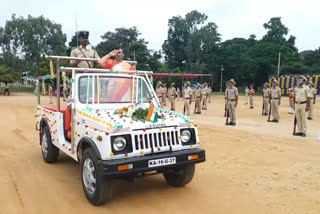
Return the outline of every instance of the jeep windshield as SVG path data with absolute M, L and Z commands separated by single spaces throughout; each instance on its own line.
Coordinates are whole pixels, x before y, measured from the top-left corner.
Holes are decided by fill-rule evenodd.
M 150 92 L 144 79 L 140 77 L 127 77 L 95 75 L 91 75 L 89 76 L 82 76 L 79 78 L 78 91 L 78 98 L 81 103 L 95 103 L 99 104 L 108 103 L 146 103 L 150 102 L 151 98 Z

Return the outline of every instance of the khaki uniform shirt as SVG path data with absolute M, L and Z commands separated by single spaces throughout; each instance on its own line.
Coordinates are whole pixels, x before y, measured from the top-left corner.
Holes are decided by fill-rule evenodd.
M 156 94 L 158 97 L 162 97 L 162 95 L 164 92 L 164 88 L 160 86 L 160 88 L 159 86 L 156 90 Z
M 265 98 L 269 98 L 270 93 L 270 89 L 268 88 L 264 89 L 263 90 L 263 97 Z
M 196 88 L 194 91 L 195 100 L 197 100 L 201 99 L 201 93 L 202 95 L 201 90 L 200 88 Z
M 191 98 L 191 96 L 193 92 L 191 88 L 189 87 L 183 89 L 184 97 L 185 99 L 190 98 Z
M 312 98 L 312 96 L 308 87 L 304 85 L 301 87 L 295 87 L 294 90 L 295 98 L 295 102 L 306 102 L 307 100 L 307 98 Z
M 202 96 L 206 96 L 207 94 L 208 88 L 206 87 L 202 89 L 201 88 L 201 92 Z
M 270 93 L 271 99 L 280 98 L 281 96 L 281 89 L 278 87 L 274 88 L 272 88 L 270 89 Z
M 169 97 L 177 95 L 176 94 L 176 89 L 173 87 L 172 87 L 168 89 L 168 95 Z
M 75 48 L 72 50 L 70 55 L 71 57 L 84 58 L 89 58 L 98 59 L 100 58 L 96 51 L 92 49 L 92 46 L 90 45 L 88 45 L 85 47 L 81 45 L 79 47 Z M 91 69 L 94 65 L 94 62 L 92 61 L 80 61 L 80 62 L 77 66 L 80 68 L 87 68 L 91 67 Z M 70 60 L 70 63 L 72 64 L 76 61 L 74 60 Z
M 225 91 L 225 98 L 229 100 L 229 101 L 237 99 L 236 98 L 237 95 L 238 97 L 238 90 L 237 88 L 233 86 L 232 88 L 227 88 Z

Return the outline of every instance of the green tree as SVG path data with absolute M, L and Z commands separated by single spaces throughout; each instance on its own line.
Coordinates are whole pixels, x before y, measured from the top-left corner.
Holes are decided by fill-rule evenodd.
M 65 41 L 66 43 L 66 35 L 62 32 L 62 28 L 60 24 L 57 24 L 50 20 L 42 16 L 36 17 L 32 17 L 30 14 L 27 18 L 19 17 L 17 18 L 15 14 L 12 14 L 11 20 L 7 21 L 5 26 L 0 35 L 0 47 L 3 52 L 9 52 L 16 56 L 24 60 L 24 69 L 26 70 L 35 71 L 38 67 L 40 60 L 46 55 L 64 55 L 66 50 Z
M 0 82 L 4 82 L 5 84 L 14 82 L 20 79 L 21 77 L 18 72 L 16 72 L 11 68 L 4 65 L 1 65 L 0 63 Z
M 116 28 L 114 32 L 109 31 L 102 36 L 101 35 L 102 41 L 98 44 L 96 48 L 98 53 L 101 57 L 113 50 L 120 47 L 124 50 L 124 58 L 127 60 L 133 60 L 137 61 L 137 70 L 150 70 L 152 65 L 154 69 L 159 68 L 159 63 L 158 59 L 157 54 L 153 55 L 151 54 L 151 50 L 148 49 L 147 45 L 148 43 L 143 39 L 138 37 L 142 34 L 135 27 L 129 28 Z

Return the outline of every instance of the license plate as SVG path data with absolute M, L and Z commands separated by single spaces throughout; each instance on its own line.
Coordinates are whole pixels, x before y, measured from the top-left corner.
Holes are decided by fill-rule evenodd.
M 153 160 L 149 160 L 148 165 L 150 167 L 154 167 L 167 165 L 171 165 L 176 163 L 176 157 L 169 157 L 171 158 L 166 158 Z

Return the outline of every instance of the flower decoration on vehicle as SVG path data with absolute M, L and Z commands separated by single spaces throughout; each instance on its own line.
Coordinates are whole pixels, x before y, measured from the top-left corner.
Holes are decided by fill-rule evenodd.
M 126 117 L 130 117 L 133 121 L 137 121 L 138 120 L 142 122 L 150 121 L 157 122 L 152 118 L 148 117 L 149 114 L 152 114 L 152 111 L 151 113 L 149 112 L 154 110 L 150 108 L 144 108 L 140 106 L 136 106 L 130 105 L 131 106 L 121 108 L 121 109 L 115 111 L 115 114 L 119 114 L 124 116 Z M 165 115 L 163 114 L 159 115 L 157 115 L 157 118 L 165 119 Z

